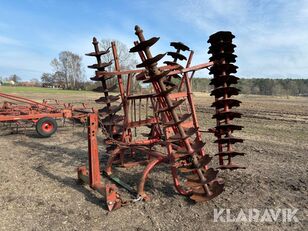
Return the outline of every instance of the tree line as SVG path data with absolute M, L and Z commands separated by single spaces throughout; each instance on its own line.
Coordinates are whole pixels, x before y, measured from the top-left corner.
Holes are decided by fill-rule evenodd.
M 51 65 L 54 71 L 53 73 L 42 73 L 41 79 L 43 87 L 56 87 L 66 89 L 77 89 L 81 88 L 84 82 L 85 77 L 83 68 L 82 63 L 82 57 L 69 51 L 63 51 L 59 54 L 59 58 L 55 58 L 51 61 Z
M 308 79 L 279 79 L 259 78 L 255 78 L 249 79 L 241 78 L 236 86 L 236 87 L 240 89 L 242 94 L 270 95 L 277 95 L 304 96 L 308 96 Z M 193 89 L 194 91 L 209 92 L 214 88 L 210 85 L 209 86 L 210 80 L 209 78 L 193 78 L 192 83 Z
M 52 60 L 51 65 L 53 69 L 53 73 L 42 73 L 41 79 L 43 87 L 54 87 L 66 89 L 77 89 L 90 90 L 102 84 L 99 83 L 101 82 L 95 83 L 93 81 L 85 80 L 84 68 L 82 64 L 82 57 L 69 51 L 62 51 L 59 55 L 59 57 Z M 122 69 L 130 69 L 135 68 L 137 62 L 135 58 L 134 54 L 129 53 L 129 50 L 125 44 L 116 40 L 102 39 L 99 45 L 101 50 L 105 51 L 110 49 L 110 52 L 106 54 L 101 56 L 102 62 L 109 63 L 111 60 L 113 63 L 113 55 L 111 49 L 111 41 L 115 41 L 116 46 L 121 70 Z M 107 82 L 111 85 L 117 84 L 116 82 L 117 78 L 112 78 Z M 114 65 L 111 65 L 105 68 L 108 71 L 114 71 Z M 135 81 L 132 83 L 133 89 L 141 86 Z M 97 60 L 93 59 L 93 64 Z M 124 82 L 126 79 L 124 76 Z

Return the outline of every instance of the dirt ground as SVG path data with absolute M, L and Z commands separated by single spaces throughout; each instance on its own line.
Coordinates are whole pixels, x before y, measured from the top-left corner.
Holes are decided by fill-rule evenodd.
M 307 192 L 308 178 L 308 98 L 292 97 L 241 96 L 237 97 L 244 102 L 239 109 L 245 116 L 236 123 L 246 127 L 236 135 L 245 139 L 244 143 L 237 146 L 238 150 L 246 153 L 246 157 L 236 157 L 237 162 L 247 167 L 247 169 L 229 172 L 225 171 L 220 174 L 225 181 L 225 192 L 214 200 L 203 204 L 195 204 L 175 192 L 168 166 L 163 165 L 154 170 L 146 184 L 146 190 L 153 199 L 149 202 L 137 202 L 110 213 L 105 208 L 104 198 L 86 187 L 76 183 L 76 168 L 87 162 L 87 149 L 86 134 L 83 127 L 62 126 L 55 135 L 47 139 L 38 138 L 33 129 L 23 130 L 16 134 L 2 128 L 0 134 L 0 230 L 308 230 L 308 196 Z M 261 209 L 298 208 L 297 217 L 300 222 L 213 222 L 214 208 L 224 208 L 236 211 L 254 208 Z M 213 99 L 207 95 L 195 93 L 199 122 L 203 129 L 214 126 L 214 120 L 210 119 L 213 112 L 209 107 Z M 94 93 L 70 95 L 56 94 L 52 98 L 61 98 L 65 97 L 66 101 L 83 101 L 92 102 L 97 97 Z M 142 168 L 127 170 L 118 168 L 125 182 L 132 182 L 140 176 Z M 216 151 L 216 146 L 212 143 L 214 139 L 211 134 L 204 133 L 204 138 L 207 142 L 206 151 L 213 155 Z M 44 94 L 29 94 L 33 99 L 46 98 Z M 100 153 L 104 156 L 104 147 L 100 145 Z

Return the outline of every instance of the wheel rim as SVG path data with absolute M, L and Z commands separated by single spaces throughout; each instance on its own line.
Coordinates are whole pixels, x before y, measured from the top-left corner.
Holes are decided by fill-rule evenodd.
M 54 129 L 54 125 L 50 122 L 47 121 L 43 123 L 41 127 L 42 129 L 45 133 L 49 133 Z

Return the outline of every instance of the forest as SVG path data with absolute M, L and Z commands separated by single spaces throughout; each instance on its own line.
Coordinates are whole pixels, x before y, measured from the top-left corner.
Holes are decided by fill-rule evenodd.
M 252 79 L 245 78 L 241 78 L 237 86 L 236 87 L 240 89 L 242 94 L 270 95 L 278 95 L 285 96 L 283 95 L 298 96 L 308 96 L 308 79 L 280 79 L 258 78 L 250 78 Z M 213 86 L 209 85 L 211 79 L 205 78 L 193 78 L 192 84 L 194 91 L 206 92 L 210 92 Z

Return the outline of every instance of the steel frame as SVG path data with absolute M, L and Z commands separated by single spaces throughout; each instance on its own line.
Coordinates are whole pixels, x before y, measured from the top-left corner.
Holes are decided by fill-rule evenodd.
M 209 201 L 223 192 L 224 183 L 222 179 L 217 176 L 219 171 L 207 166 L 212 159 L 205 151 L 199 126 L 192 94 L 191 80 L 196 71 L 207 68 L 213 71 L 221 61 L 214 57 L 207 63 L 191 66 L 194 52 L 182 43 L 171 43 L 177 52 L 166 52 L 172 57 L 174 61 L 166 61 L 166 66 L 158 66 L 157 62 L 166 55 L 162 54 L 153 57 L 149 48 L 159 40 L 155 37 L 146 40 L 141 29 L 137 25 L 135 29 L 139 41 L 134 41 L 134 47 L 129 51 L 138 53 L 142 63 L 136 66 L 145 69 L 127 70 L 121 70 L 115 42 L 110 43 L 114 59 L 115 71 L 106 71 L 106 67 L 110 66 L 112 62 L 103 63 L 101 57 L 111 50 L 100 51 L 97 40 L 93 38 L 94 51 L 86 55 L 96 57 L 98 63 L 88 67 L 96 69 L 95 76 L 91 79 L 95 81 L 101 81 L 102 85 L 98 90 L 104 93 L 104 96 L 95 101 L 107 105 L 99 111 L 99 120 L 95 123 L 100 124 L 106 138 L 107 152 L 109 156 L 103 171 L 109 178 L 133 193 L 137 197 L 147 201 L 150 197 L 145 193 L 144 186 L 151 171 L 158 165 L 164 163 L 169 165 L 176 190 L 181 194 L 189 197 L 196 202 Z M 87 171 L 85 166 L 80 167 L 78 171 L 78 179 L 89 184 L 93 188 L 103 192 L 101 183 L 97 186 L 92 184 L 100 180 L 100 169 L 97 150 L 97 141 L 89 137 L 89 170 Z M 112 169 L 115 164 L 124 167 L 131 167 L 140 164 L 147 164 L 138 183 L 136 192 L 119 179 L 114 177 Z M 131 95 L 130 88 L 134 77 L 138 81 L 152 84 L 154 92 L 150 94 Z M 117 193 L 114 185 L 105 184 L 107 191 L 111 188 L 113 199 L 107 199 L 108 210 L 119 208 L 122 201 Z M 136 129 L 142 126 L 152 127 L 147 139 L 134 139 L 133 132 L 137 138 Z M 147 101 L 151 102 L 153 117 L 141 119 L 140 105 L 142 100 L 146 100 L 145 106 L 146 116 L 149 110 Z M 119 91 L 119 96 L 111 96 L 109 91 L 116 89 L 107 82 L 115 77 Z M 91 124 L 91 118 L 89 118 L 89 134 L 99 127 Z M 215 129 L 209 129 L 217 135 L 221 128 L 219 123 Z M 147 157 L 141 161 L 135 161 L 134 157 L 141 155 Z M 185 67 L 181 66 L 177 60 L 187 60 Z M 190 51 L 189 59 L 179 52 Z M 180 78 L 179 86 L 175 85 L 171 80 Z M 139 101 L 139 119 L 137 119 L 137 110 L 136 101 Z M 166 151 L 152 150 L 158 145 Z M 216 87 L 212 93 L 218 101 L 220 97 L 215 92 Z M 230 135 L 233 131 L 231 126 L 226 125 Z M 127 74 L 126 87 L 123 78 Z M 114 105 L 119 99 L 121 104 Z M 221 152 L 218 158 L 221 164 Z M 183 186 L 182 177 L 186 180 Z M 225 91 L 229 90 L 228 86 L 225 86 Z M 182 104 L 186 103 L 185 111 Z M 222 147 L 218 140 L 220 150 Z M 217 109 L 217 113 L 222 112 Z M 122 111 L 122 115 L 117 114 Z
M 40 119 L 45 117 L 56 118 L 63 118 L 70 119 L 75 118 L 85 121 L 87 116 L 86 114 L 89 112 L 93 112 L 94 109 L 87 109 L 85 105 L 79 108 L 75 107 L 70 104 L 61 104 L 55 100 L 56 106 L 48 104 L 46 100 L 43 100 L 43 103 L 38 102 L 27 98 L 3 93 L 0 93 L 0 97 L 6 100 L 0 109 L 0 122 L 10 122 L 27 121 L 31 121 L 35 123 Z

